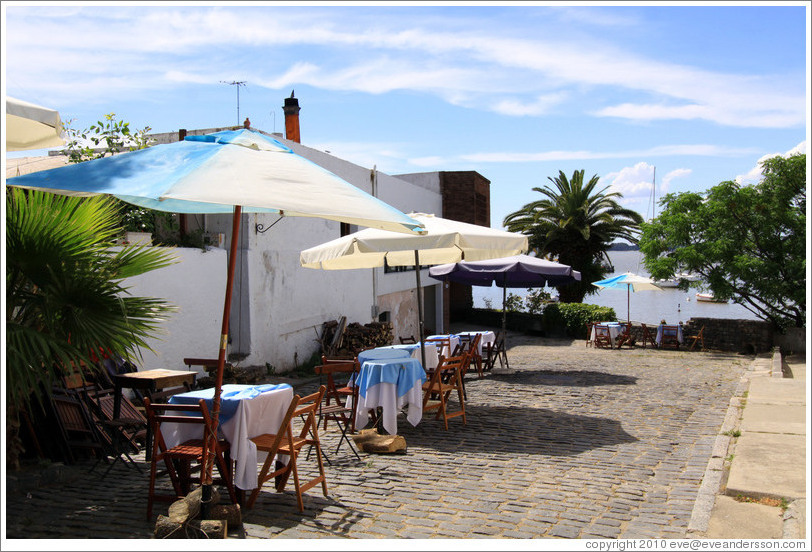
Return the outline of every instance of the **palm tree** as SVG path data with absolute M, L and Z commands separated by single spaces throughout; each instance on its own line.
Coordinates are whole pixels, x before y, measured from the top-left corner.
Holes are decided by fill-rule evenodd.
M 92 369 L 97 356 L 107 352 L 135 361 L 141 347 L 149 349 L 146 339 L 157 335 L 162 317 L 174 308 L 162 299 L 130 296 L 122 280 L 174 263 L 174 258 L 163 249 L 141 246 L 112 249 L 120 215 L 110 197 L 79 198 L 9 187 L 7 191 L 6 252 L 6 392 L 9 418 L 14 418 L 35 399 L 41 400 L 58 378 L 71 372 Z
M 527 204 L 520 209 L 506 216 L 503 223 L 509 231 L 523 233 L 529 236 L 530 247 L 540 256 L 550 256 L 582 273 L 581 281 L 557 288 L 561 302 L 582 302 L 585 296 L 598 290 L 590 283 L 604 278 L 608 271 L 603 267 L 603 260 L 608 261 L 607 251 L 612 242 L 621 238 L 636 244 L 643 218 L 639 213 L 622 207 L 615 201 L 623 196 L 618 192 L 606 193 L 607 187 L 596 191 L 600 179 L 595 175 L 585 184 L 583 171 L 574 171 L 570 181 L 561 170 L 556 178 L 548 177 L 555 187 L 532 188 L 546 197 L 540 200 Z

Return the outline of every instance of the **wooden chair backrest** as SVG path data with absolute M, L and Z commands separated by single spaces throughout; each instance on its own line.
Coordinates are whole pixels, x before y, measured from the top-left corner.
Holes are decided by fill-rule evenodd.
M 416 344 L 417 342 L 415 337 L 413 336 L 407 336 L 403 337 L 399 338 L 401 344 Z
M 314 367 L 314 372 L 320 376 L 326 376 L 326 383 L 324 396 L 328 403 L 331 398 L 335 398 L 339 404 L 342 404 L 343 398 L 341 394 L 338 390 L 334 375 L 337 374 L 349 374 L 351 381 L 359 371 L 359 365 L 357 361 L 353 360 L 345 360 L 343 361 L 331 361 Z
M 304 422 L 299 434 L 299 438 L 306 438 L 309 433 L 313 439 L 318 440 L 317 425 L 317 413 L 327 388 L 323 385 L 316 392 L 300 398 L 292 416 L 301 418 Z
M 153 433 L 154 443 L 153 454 L 157 450 L 163 452 L 167 450 L 166 442 L 161 431 L 161 423 L 201 424 L 201 433 L 199 438 L 203 440 L 203 456 L 206 456 L 208 439 L 203 438 L 210 435 L 212 427 L 210 414 L 204 399 L 200 399 L 197 404 L 179 404 L 157 403 L 152 402 L 148 397 L 144 397 L 144 407 Z
M 608 325 L 600 324 L 594 324 L 595 342 L 596 347 L 604 347 L 608 346 L 611 347 L 611 338 Z

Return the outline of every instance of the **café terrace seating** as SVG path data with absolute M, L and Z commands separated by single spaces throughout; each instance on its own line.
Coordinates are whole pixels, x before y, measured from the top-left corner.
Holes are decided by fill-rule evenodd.
M 443 419 L 444 427 L 448 431 L 448 419 L 461 416 L 463 420 L 463 424 L 467 424 L 465 409 L 465 400 L 462 379 L 462 371 L 468 360 L 467 355 L 446 358 L 441 356 L 440 362 L 435 370 L 431 372 L 429 380 L 423 384 L 424 397 L 423 402 L 423 413 L 433 410 L 437 410 L 436 419 Z M 453 391 L 456 391 L 459 403 L 458 410 L 449 410 L 449 399 Z
M 598 348 L 613 348 L 610 332 L 608 326 L 603 324 L 595 324 L 593 328 L 594 334 L 594 346 Z
M 317 392 L 304 397 L 294 396 L 279 428 L 275 434 L 264 434 L 251 438 L 258 450 L 268 454 L 258 477 L 258 484 L 249 497 L 246 507 L 252 508 L 264 484 L 274 478 L 277 492 L 283 492 L 292 473 L 299 512 L 304 512 L 303 493 L 320 483 L 325 498 L 328 494 L 320 441 L 318 433 L 317 412 L 327 388 L 323 384 Z M 314 446 L 318 469 L 318 475 L 304 482 L 300 481 L 297 463 L 302 449 L 306 445 Z M 303 425 L 296 436 L 293 431 L 293 422 L 295 418 L 303 419 Z M 277 454 L 288 456 L 287 465 L 275 465 Z
M 212 420 L 204 399 L 197 404 L 168 404 L 152 403 L 147 396 L 143 401 L 154 439 L 151 458 L 147 513 L 147 520 L 152 519 L 153 505 L 155 501 L 175 501 L 189 493 L 189 484 L 194 481 L 201 483 L 204 459 L 213 452 L 221 482 L 226 486 L 232 503 L 238 503 L 232 476 L 232 462 L 227 457 L 230 446 L 227 440 L 214 440 L 214 451 L 209 450 L 211 440 L 203 437 L 210 435 L 212 431 Z M 199 436 L 169 447 L 162 431 L 162 424 L 199 425 Z M 157 476 L 168 475 L 174 492 L 170 494 L 159 494 L 155 489 Z M 193 478 L 190 465 L 193 461 L 199 465 L 198 477 Z M 159 473 L 157 464 L 163 460 L 166 469 Z
M 657 346 L 654 336 L 649 329 L 646 324 L 641 324 L 642 334 L 642 342 L 643 348 L 646 348 L 647 344 L 650 344 L 654 348 L 658 347 Z

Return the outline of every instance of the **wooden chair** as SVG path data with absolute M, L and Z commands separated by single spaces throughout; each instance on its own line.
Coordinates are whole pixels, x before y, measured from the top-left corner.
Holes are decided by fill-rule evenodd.
M 400 337 L 399 339 L 401 344 L 416 344 L 417 342 L 415 337 L 413 336 L 408 336 L 404 337 Z
M 479 352 L 479 346 L 482 336 L 481 334 L 476 334 L 471 338 L 460 343 L 467 343 L 467 347 L 462 348 L 460 352 L 462 354 L 468 354 L 468 363 L 463 372 L 464 377 L 472 364 L 475 367 L 479 378 L 483 378 L 483 360 L 481 355 Z
M 462 378 L 462 372 L 468 360 L 467 355 L 456 357 L 442 357 L 436 369 L 430 373 L 430 379 L 423 384 L 423 413 L 437 409 L 436 419 L 442 417 L 446 431 L 448 429 L 448 419 L 461 416 L 464 424 L 467 424 L 465 409 L 465 401 Z M 459 411 L 449 411 L 449 399 L 453 391 L 457 392 L 459 403 Z
M 127 397 L 121 396 L 121 413 L 119 418 L 114 418 L 114 391 L 110 389 L 102 389 L 96 383 L 79 391 L 99 431 L 109 436 L 106 440 L 108 454 L 114 459 L 102 477 L 106 476 L 119 460 L 127 467 L 127 462 L 139 472 L 141 468 L 129 454 L 140 452 L 140 444 L 146 441 L 147 433 L 147 420 L 143 415 Z
M 497 359 L 500 363 L 500 367 L 505 368 L 509 368 L 505 344 L 505 335 L 503 331 L 497 331 L 495 339 L 493 343 L 486 344 L 483 347 L 483 371 L 491 371 L 494 367 Z
M 624 329 L 622 333 L 618 335 L 615 341 L 615 345 L 617 349 L 620 349 L 622 345 L 626 345 L 630 347 L 634 347 L 634 338 L 631 333 L 631 324 L 627 322 L 624 326 Z
M 347 436 L 348 430 L 351 434 L 355 432 L 355 418 L 358 402 L 358 387 L 354 386 L 350 388 L 353 393 L 348 397 L 339 393 L 335 381 L 334 374 L 349 374 L 352 379 L 358 372 L 358 364 L 354 361 L 349 360 L 342 362 L 334 362 L 315 366 L 313 371 L 321 377 L 326 375 L 327 383 L 323 403 L 319 406 L 317 426 L 324 420 L 324 429 L 327 430 L 327 422 L 331 420 L 335 422 L 341 432 L 341 437 L 335 451 L 337 453 L 341 446 L 342 442 L 346 441 L 353 453 L 360 459 L 359 455 L 352 442 Z M 335 403 L 330 405 L 330 398 L 334 399 Z M 352 405 L 347 405 L 346 401 L 350 401 Z
M 610 334 L 608 326 L 603 324 L 595 324 L 593 328 L 595 336 L 594 341 L 594 346 L 598 348 L 612 348 L 612 343 Z
M 284 491 L 290 474 L 293 474 L 295 489 L 299 511 L 304 512 L 302 493 L 321 483 L 324 496 L 328 495 L 320 442 L 318 435 L 317 412 L 327 388 L 322 385 L 317 392 L 305 397 L 295 395 L 276 434 L 264 434 L 250 439 L 257 445 L 257 450 L 268 454 L 259 475 L 257 487 L 253 491 L 247 503 L 247 508 L 252 508 L 265 482 L 275 478 L 277 492 Z M 319 475 L 301 484 L 297 464 L 301 450 L 306 444 L 316 448 L 316 457 Z M 297 436 L 294 436 L 292 425 L 293 419 L 298 416 L 304 420 L 303 426 Z M 278 454 L 287 455 L 289 459 L 288 464 L 271 469 Z
M 188 493 L 189 483 L 193 481 L 201 482 L 203 460 L 213 453 L 220 477 L 220 483 L 225 485 L 233 504 L 238 502 L 233 484 L 231 461 L 226 456 L 230 449 L 229 442 L 216 439 L 214 451 L 209 450 L 210 439 L 206 438 L 212 432 L 212 421 L 205 402 L 202 398 L 197 405 L 183 404 L 165 404 L 153 403 L 147 396 L 143 401 L 154 439 L 151 460 L 147 515 L 147 520 L 151 520 L 154 501 L 175 501 Z M 187 440 L 172 447 L 168 447 L 160 428 L 162 423 L 194 424 L 199 425 L 200 437 Z M 157 494 L 155 488 L 156 480 L 159 475 L 169 475 L 174 494 Z M 188 468 L 192 462 L 197 462 L 200 475 L 192 480 L 192 470 Z M 163 460 L 166 470 L 158 473 L 158 464 Z M 179 467 L 183 468 L 183 473 L 179 472 L 175 462 Z
M 93 453 L 100 459 L 106 459 L 104 452 L 103 436 L 96 427 L 83 403 L 74 391 L 58 388 L 53 388 L 51 394 L 51 404 L 56 422 L 56 428 L 60 437 L 60 443 L 68 463 L 73 463 L 77 460 L 73 451 L 80 450 Z
M 437 350 L 438 358 L 439 363 L 440 358 L 444 356 L 450 356 L 453 352 L 451 348 L 450 341 L 451 341 L 449 337 L 442 338 L 438 337 L 433 338 L 427 338 L 423 341 L 426 343 L 432 343 L 436 346 Z
M 667 349 L 665 348 L 679 349 L 680 344 L 678 338 L 679 327 L 675 325 L 662 325 L 662 334 L 660 344 L 660 348 Z
M 592 335 L 592 331 L 593 325 L 591 322 L 586 324 L 586 339 L 585 346 L 588 347 L 593 345 L 592 338 L 591 333 Z
M 646 348 L 647 344 L 650 344 L 654 348 L 658 347 L 657 346 L 655 339 L 648 327 L 644 324 L 641 324 L 642 334 L 642 342 L 643 348 Z
M 701 343 L 700 351 L 706 351 L 703 332 L 704 332 L 705 326 L 703 325 L 700 329 L 697 335 L 690 337 L 691 341 L 689 348 L 690 351 L 692 351 L 698 342 Z

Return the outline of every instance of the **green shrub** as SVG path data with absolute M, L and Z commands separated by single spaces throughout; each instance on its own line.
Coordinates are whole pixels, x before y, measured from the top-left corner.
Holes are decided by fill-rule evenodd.
M 591 304 L 575 303 L 551 303 L 544 308 L 542 319 L 545 332 L 554 333 L 563 328 L 568 337 L 577 338 L 586 338 L 586 324 L 601 321 L 613 321 L 617 319 L 614 309 Z

